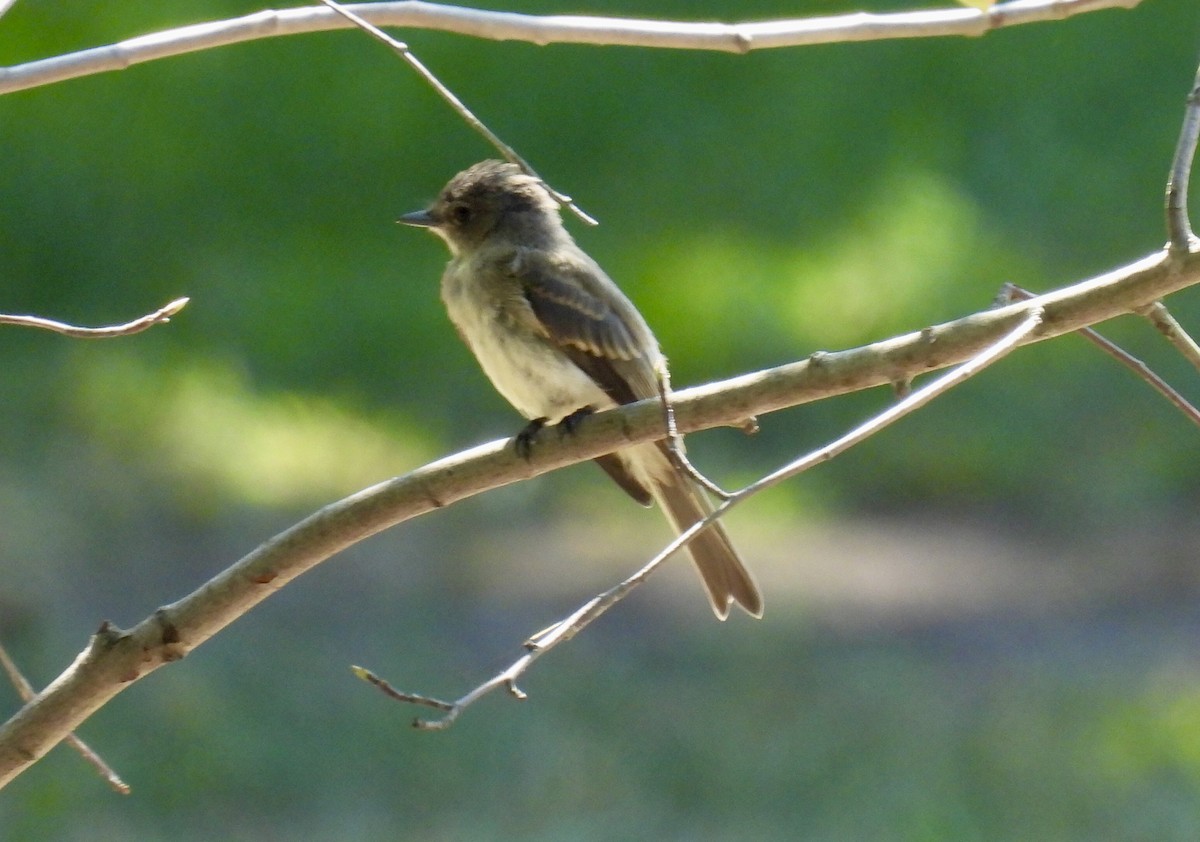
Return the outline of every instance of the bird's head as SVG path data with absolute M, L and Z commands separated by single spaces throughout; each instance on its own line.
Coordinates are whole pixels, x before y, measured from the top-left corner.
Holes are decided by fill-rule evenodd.
M 563 231 L 557 203 L 538 179 L 525 173 L 516 165 L 502 161 L 488 160 L 476 164 L 454 176 L 428 209 L 402 215 L 398 221 L 404 224 L 427 228 L 444 240 L 454 256 L 477 249 L 493 236 L 524 245 L 536 245 L 545 239 L 557 237 Z

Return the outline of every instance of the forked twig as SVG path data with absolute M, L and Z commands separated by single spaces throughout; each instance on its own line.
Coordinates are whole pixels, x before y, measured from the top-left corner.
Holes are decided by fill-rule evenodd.
M 1126 366 L 1155 389 L 1187 416 L 1194 423 L 1200 426 L 1200 411 L 1142 361 L 1103 336 L 1092 328 L 1081 328 L 1077 333 Z M 1015 284 L 1006 283 L 1001 295 L 1006 301 L 1019 300 L 1028 300 L 1037 296 L 1033 293 Z M 1160 307 L 1166 318 L 1176 325 L 1184 340 L 1191 341 L 1161 304 L 1157 303 L 1149 308 Z
M 72 732 L 66 737 L 67 742 L 103 777 L 113 790 L 122 795 L 130 795 L 131 789 L 109 765 L 93 750 Z M 17 691 L 22 701 L 27 703 L 36 696 L 36 691 L 20 671 L 1 643 L 0 646 L 0 665 Z
M 166 323 L 187 305 L 189 298 L 181 297 L 153 312 L 125 324 L 95 328 L 80 327 L 36 316 L 0 314 L 0 325 L 10 325 L 40 328 L 76 338 L 87 338 L 91 339 L 120 337 L 138 333 L 158 324 Z
M 760 492 L 840 454 L 978 373 L 1014 349 L 1042 323 L 1043 315 L 1040 308 L 1032 311 L 1009 333 L 974 357 L 896 403 L 883 412 L 829 444 L 793 461 L 729 496 L 712 513 L 683 532 L 640 569 L 623 581 L 586 602 L 570 615 L 526 642 L 527 652 L 505 669 L 452 703 L 420 695 L 400 693 L 373 673 L 357 666 L 353 672 L 398 700 L 433 707 L 446 713 L 439 719 L 415 718 L 413 726 L 423 730 L 442 730 L 451 726 L 468 706 L 503 685 L 517 698 L 524 699 L 525 695 L 516 685 L 516 681 L 540 657 L 558 645 L 571 639 L 642 583 L 675 552 L 736 505 Z
M 577 206 L 570 197 L 552 187 L 510 146 L 503 141 L 474 114 L 471 110 L 414 55 L 408 45 L 392 37 L 382 30 L 333 0 L 321 0 L 322 3 L 392 49 L 406 62 L 450 105 L 469 126 L 479 133 L 501 153 L 505 159 L 521 168 L 526 174 L 538 180 L 541 184 L 559 204 L 569 209 L 586 224 L 597 225 L 597 221 Z
M 724 500 L 729 498 L 729 494 L 695 467 L 687 457 L 682 435 L 678 431 L 673 403 L 671 397 L 670 374 L 664 359 L 656 368 L 656 381 L 661 405 L 666 436 L 665 440 L 668 456 L 675 466 L 719 499 Z
M 1167 309 L 1160 300 L 1139 311 L 1141 315 L 1145 316 L 1192 365 L 1200 369 L 1200 346 L 1183 328 Z

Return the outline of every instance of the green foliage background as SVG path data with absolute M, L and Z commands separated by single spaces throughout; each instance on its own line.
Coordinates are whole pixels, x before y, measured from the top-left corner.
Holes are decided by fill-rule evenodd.
M 296 582 L 183 662 L 129 689 L 89 722 L 82 733 L 135 785 L 131 799 L 113 797 L 63 748 L 0 793 L 0 839 L 719 839 L 1195 839 L 1200 822 L 1200 714 L 1195 507 L 1200 490 L 1195 430 L 1140 383 L 1077 339 L 1067 338 L 1024 351 L 896 429 L 763 499 L 731 527 L 767 588 L 766 620 L 712 624 L 689 571 L 670 571 L 528 677 L 529 703 L 488 700 L 443 736 L 411 733 L 406 712 L 352 681 L 346 665 L 364 662 L 408 689 L 453 696 L 512 658 L 520 641 L 656 548 L 658 524 L 585 467 L 486 496 L 370 541 Z M 186 592 L 311 509 L 460 447 L 511 433 L 520 425 L 456 340 L 436 297 L 443 247 L 392 221 L 429 200 L 452 173 L 492 153 L 396 59 L 360 33 L 344 31 L 239 44 L 0 98 L 0 310 L 95 324 L 123 321 L 186 293 L 193 301 L 171 324 L 130 339 L 91 343 L 13 328 L 0 330 L 0 634 L 36 683 L 52 679 L 104 617 L 126 626 Z M 575 234 L 641 306 L 671 358 L 676 385 L 702 382 L 912 330 L 984 307 L 1006 280 L 1048 290 L 1132 260 L 1162 244 L 1162 186 L 1200 46 L 1200 8 L 1191 0 L 1144 0 L 1140 7 L 958 39 L 870 43 L 730 55 L 477 41 L 411 30 L 399 35 L 502 136 L 604 224 Z M 176 26 L 258 11 L 247 1 L 127 4 L 22 0 L 0 22 L 0 64 L 9 65 Z M 728 485 L 753 477 L 887 404 L 883 390 L 767 417 L 754 440 L 726 430 L 694 437 L 695 459 Z M 510 10 L 737 20 L 910 7 L 898 2 L 851 6 L 819 1 L 593 3 L 514 2 Z M 1132 317 L 1104 328 L 1195 398 L 1195 375 L 1147 327 Z M 1200 324 L 1198 297 L 1184 292 L 1170 303 L 1185 325 Z

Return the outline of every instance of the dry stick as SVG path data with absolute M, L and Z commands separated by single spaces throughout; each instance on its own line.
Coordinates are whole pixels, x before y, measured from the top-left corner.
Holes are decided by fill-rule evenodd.
M 136 334 L 158 324 L 166 323 L 187 305 L 189 298 L 180 297 L 154 312 L 122 325 L 93 328 L 80 327 L 35 316 L 11 315 L 0 314 L 0 325 L 10 325 L 40 328 L 76 338 L 112 338 Z
M 1190 223 L 1187 210 L 1189 177 L 1200 132 L 1200 69 L 1198 69 L 1192 89 L 1186 99 L 1185 115 L 1168 179 L 1165 200 L 1166 219 L 1169 237 L 1168 248 L 1173 253 L 1188 253 L 1195 239 Z
M 1091 328 L 1082 328 L 1077 332 L 1131 370 L 1164 396 L 1194 423 L 1200 426 L 1200 411 L 1142 361 L 1118 346 Z M 1030 291 L 1013 283 L 1006 283 L 1002 294 L 1007 301 L 1020 300 L 1029 300 L 1037 296 Z M 1175 321 L 1161 304 L 1157 303 L 1146 310 L 1159 306 L 1171 322 Z M 1180 328 L 1183 338 L 1190 342 L 1189 338 Z
M 1146 317 L 1183 355 L 1190 362 L 1200 369 L 1200 347 L 1181 326 L 1160 301 L 1152 304 L 1138 311 L 1142 315 Z
M 129 795 L 132 790 L 120 777 L 100 756 L 73 733 L 66 737 L 67 742 L 82 756 L 84 760 L 94 767 L 97 771 L 118 794 Z M 0 643 L 0 664 L 14 686 L 23 702 L 27 703 L 36 696 L 36 691 L 19 670 L 4 646 Z
M 552 15 L 536 16 L 415 2 L 359 4 L 353 8 L 376 25 L 442 30 L 479 38 L 523 41 L 540 45 L 563 43 L 718 51 L 741 54 L 756 50 L 893 39 L 956 36 L 980 37 L 1000 28 L 1061 19 L 1098 10 L 1136 7 L 1142 0 L 1017 0 L 994 5 L 988 10 L 955 8 L 875 14 L 861 12 L 841 15 L 735 23 L 714 23 Z M 351 25 L 323 6 L 281 10 L 265 10 L 236 19 L 208 22 L 154 33 L 107 45 L 0 69 L 0 94 L 46 85 L 83 76 L 126 69 L 135 64 L 251 40 L 343 28 Z
M 374 685 L 393 700 L 429 707 L 446 712 L 452 711 L 454 704 L 446 702 L 429 697 L 408 693 L 398 690 L 388 682 L 363 667 L 352 665 L 351 670 L 358 678 Z M 419 720 L 414 722 L 414 727 L 419 726 Z M 519 698 L 524 698 L 523 694 L 519 694 Z
M 569 196 L 555 189 L 537 174 L 529 163 L 510 146 L 504 142 L 491 130 L 447 87 L 414 55 L 406 43 L 397 40 L 333 0 L 321 0 L 325 5 L 392 49 L 418 73 L 462 118 L 468 125 L 479 133 L 503 155 L 505 159 L 521 168 L 526 174 L 536 179 L 560 205 L 568 208 L 583 222 L 590 225 L 598 225 L 597 221 L 577 206 Z
M 695 467 L 686 455 L 682 434 L 678 430 L 671 396 L 670 373 L 664 358 L 656 368 L 656 380 L 663 416 L 668 455 L 675 466 L 689 476 L 696 482 L 721 500 L 728 499 L 729 494 Z M 757 427 L 753 427 L 753 432 L 757 432 Z
M 975 375 L 1017 347 L 1043 323 L 1043 312 L 1037 307 L 1009 333 L 973 358 L 909 395 L 886 410 L 833 442 L 793 461 L 729 496 L 712 513 L 683 532 L 633 575 L 587 602 L 570 615 L 526 643 L 528 651 L 508 667 L 454 702 L 447 702 L 419 694 L 402 693 L 368 670 L 357 666 L 351 668 L 357 676 L 374 684 L 394 699 L 435 708 L 446 712 L 440 719 L 414 719 L 413 726 L 425 730 L 442 730 L 450 727 L 467 707 L 503 685 L 518 700 L 526 697 L 515 683 L 539 657 L 571 639 L 642 583 L 674 553 L 735 506 L 762 491 L 839 455 Z

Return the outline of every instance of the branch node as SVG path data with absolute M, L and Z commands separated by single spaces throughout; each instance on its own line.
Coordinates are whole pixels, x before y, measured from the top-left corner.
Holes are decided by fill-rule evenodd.
M 160 608 L 154 612 L 154 616 L 156 621 L 162 629 L 161 643 L 165 645 L 177 644 L 180 640 L 180 636 L 178 630 L 173 623 L 166 608 Z
M 992 303 L 992 308 L 999 308 L 1010 304 L 1018 300 L 1025 300 L 1034 296 L 1012 282 L 1005 282 L 1001 286 Z M 1020 293 L 1027 293 L 1023 298 Z
M 452 707 L 451 711 L 445 716 L 438 719 L 427 719 L 419 717 L 414 718 L 411 726 L 418 730 L 431 731 L 439 731 L 448 729 L 456 719 L 459 711 L 458 707 Z
M 96 655 L 100 652 L 111 648 L 128 636 L 128 633 L 105 619 L 92 637 L 90 647 Z
M 1200 346 L 1174 317 L 1160 300 L 1138 309 L 1138 313 L 1148 319 L 1161 334 L 1195 367 L 1200 368 Z
M 743 433 L 748 436 L 752 436 L 757 435 L 760 431 L 760 426 L 756 416 L 751 415 L 733 425 Z
M 561 625 L 561 620 L 556 622 L 545 628 L 529 636 L 522 644 L 523 648 L 530 652 L 535 652 L 543 649 L 543 641 Z
M 154 612 L 154 619 L 161 629 L 160 642 L 158 653 L 163 663 L 170 663 L 181 659 L 187 654 L 186 647 L 182 645 L 180 633 L 171 618 L 166 608 L 160 608 Z

